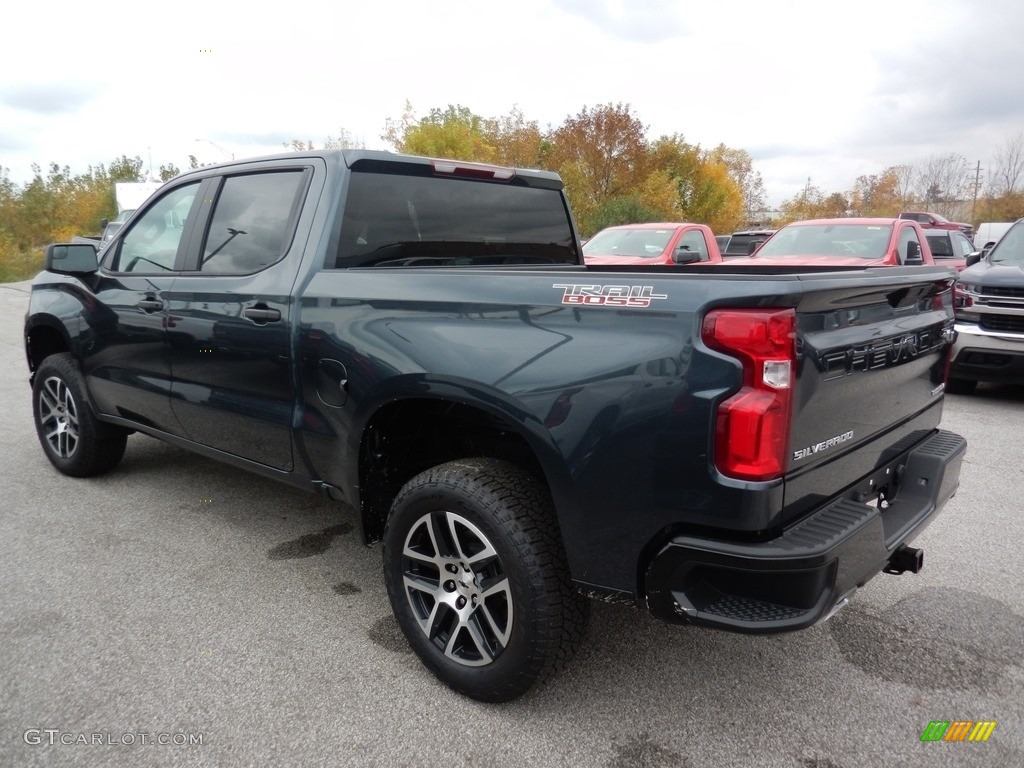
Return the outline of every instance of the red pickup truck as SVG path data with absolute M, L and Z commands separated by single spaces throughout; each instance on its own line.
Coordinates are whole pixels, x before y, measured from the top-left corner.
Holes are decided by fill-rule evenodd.
M 723 259 L 714 234 L 707 225 L 692 223 L 669 223 L 660 222 L 633 224 L 609 227 L 600 231 L 583 245 L 584 262 L 589 265 L 636 265 L 640 266 L 721 263 Z
M 915 221 L 889 218 L 838 218 L 800 221 L 785 226 L 767 240 L 748 259 L 730 259 L 730 264 L 829 266 L 909 266 L 935 263 L 925 233 Z

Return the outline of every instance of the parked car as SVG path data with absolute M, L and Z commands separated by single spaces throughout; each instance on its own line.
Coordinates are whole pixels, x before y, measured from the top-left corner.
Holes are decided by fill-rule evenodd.
M 953 350 L 947 387 L 950 392 L 964 394 L 972 392 L 979 381 L 1024 384 L 1024 218 L 1017 221 L 985 256 L 970 258 L 968 267 L 960 273 L 954 291 L 955 328 L 957 335 Z
M 978 227 L 974 237 L 974 244 L 977 250 L 983 252 L 987 249 L 991 249 L 1008 230 L 1013 226 L 1013 222 L 982 222 Z
M 938 214 L 927 212 L 901 212 L 898 217 L 904 219 L 916 221 L 925 227 L 956 230 L 959 230 L 969 237 L 973 236 L 974 230 L 971 224 L 960 222 L 953 222 L 946 218 Z
M 950 266 L 959 271 L 964 269 L 970 256 L 975 255 L 980 256 L 980 252 L 966 235 L 959 231 L 944 229 L 925 228 L 924 233 L 936 264 Z
M 838 218 L 800 221 L 786 225 L 760 246 L 749 258 L 730 260 L 732 264 L 831 266 L 908 266 L 934 263 L 924 232 L 915 221 L 883 218 Z
M 589 265 L 633 265 L 684 264 L 721 262 L 722 258 L 713 232 L 706 225 L 691 223 L 662 223 L 631 224 L 609 227 L 598 232 L 583 245 L 584 262 Z
M 777 229 L 752 229 L 732 232 L 726 248 L 722 250 L 723 257 L 727 259 L 748 256 L 763 242 L 776 233 Z

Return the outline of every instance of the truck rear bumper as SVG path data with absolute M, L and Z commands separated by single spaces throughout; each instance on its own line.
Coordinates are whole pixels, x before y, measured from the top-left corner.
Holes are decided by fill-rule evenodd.
M 654 616 L 670 622 L 699 624 L 740 632 L 765 633 L 803 629 L 830 615 L 852 592 L 883 570 L 895 552 L 922 531 L 956 490 L 967 441 L 953 432 L 938 431 L 895 463 L 902 479 L 899 491 L 883 508 L 843 498 L 824 506 L 775 539 L 756 543 L 737 543 L 690 536 L 676 536 L 660 548 L 647 569 L 645 579 L 647 606 Z

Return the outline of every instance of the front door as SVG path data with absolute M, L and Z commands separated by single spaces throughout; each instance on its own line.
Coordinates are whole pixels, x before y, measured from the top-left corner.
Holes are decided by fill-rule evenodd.
M 95 405 L 100 412 L 124 417 L 164 432 L 180 435 L 181 430 L 170 407 L 170 371 L 166 331 L 168 294 L 183 264 L 191 230 L 199 206 L 197 198 L 201 182 L 196 181 L 167 189 L 109 245 L 104 254 L 95 289 L 95 302 L 82 317 L 89 330 L 87 346 L 83 354 L 83 368 Z

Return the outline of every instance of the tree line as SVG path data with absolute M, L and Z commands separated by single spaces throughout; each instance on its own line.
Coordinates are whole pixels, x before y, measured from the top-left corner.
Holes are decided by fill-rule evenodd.
M 768 203 L 763 181 L 748 152 L 721 144 L 708 148 L 688 142 L 680 133 L 648 139 L 646 127 L 628 104 L 612 103 L 583 108 L 557 126 L 543 128 L 514 107 L 507 115 L 486 118 L 461 105 L 434 108 L 419 116 L 408 101 L 400 117 L 386 119 L 381 138 L 397 152 L 555 171 L 561 175 L 582 236 L 588 237 L 606 226 L 647 221 L 693 221 L 707 224 L 716 232 L 728 233 L 745 225 L 777 225 L 800 219 L 840 216 L 894 216 L 901 211 L 921 207 L 954 218 L 963 218 L 966 204 L 972 221 L 1011 221 L 1024 215 L 1024 131 L 1006 140 L 996 151 L 983 195 L 979 175 L 962 156 L 951 153 L 857 177 L 851 190 L 830 193 L 810 184 L 783 204 L 772 222 L 763 218 Z M 116 216 L 115 182 L 143 180 L 143 159 L 123 155 L 105 166 L 90 167 L 85 174 L 72 174 L 69 167 L 51 163 L 45 174 L 36 164 L 31 181 L 19 187 L 11 181 L 7 170 L 0 166 L 0 282 L 28 277 L 39 269 L 44 245 L 97 231 L 99 220 Z M 324 149 L 360 146 L 343 128 L 337 137 L 326 137 Z M 296 152 L 314 149 L 313 141 L 295 139 L 283 146 Z M 173 164 L 159 167 L 159 177 L 166 181 L 180 172 Z M 200 167 L 195 157 L 189 156 L 190 168 Z
M 850 191 L 828 193 L 809 183 L 804 190 L 782 203 L 775 223 L 779 225 L 797 220 L 848 216 L 891 217 L 904 210 L 923 210 L 976 225 L 983 221 L 1008 222 L 1024 217 L 1024 131 L 1006 138 L 996 149 L 983 181 L 980 163 L 972 167 L 964 156 L 954 153 L 935 154 L 914 163 L 887 167 L 879 173 L 859 176 Z
M 106 165 L 90 166 L 85 173 L 73 174 L 69 167 L 51 163 L 45 173 L 39 165 L 32 165 L 33 178 L 19 188 L 11 180 L 7 169 L 0 167 L 0 282 L 24 279 L 38 271 L 42 264 L 42 250 L 48 243 L 69 241 L 72 236 L 98 232 L 100 219 L 114 219 L 118 211 L 115 196 L 115 183 L 142 181 L 142 158 L 122 155 Z M 180 172 L 174 165 L 160 166 L 160 180 L 168 180 Z

